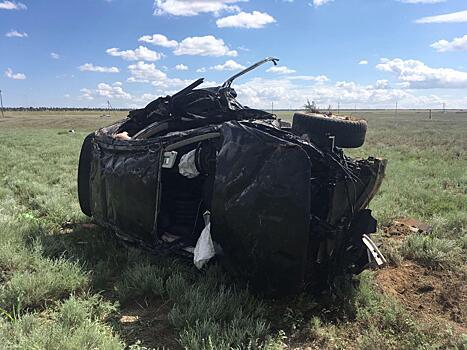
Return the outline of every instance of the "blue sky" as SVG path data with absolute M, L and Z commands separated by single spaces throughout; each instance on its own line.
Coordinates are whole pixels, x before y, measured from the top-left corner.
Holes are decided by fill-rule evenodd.
M 334 105 L 379 108 L 394 107 L 396 100 L 401 108 L 441 108 L 443 103 L 452 108 L 467 108 L 467 0 L 167 0 L 26 0 L 16 1 L 0 0 L 0 85 L 6 106 L 68 106 L 95 107 L 106 106 L 108 99 L 113 106 L 134 108 L 143 106 L 157 96 L 175 92 L 199 77 L 205 77 L 208 85 L 222 82 L 241 68 L 267 56 L 280 57 L 279 67 L 264 66 L 234 83 L 240 102 L 252 107 L 267 108 L 273 101 L 277 108 L 298 108 L 310 99 L 322 106 Z

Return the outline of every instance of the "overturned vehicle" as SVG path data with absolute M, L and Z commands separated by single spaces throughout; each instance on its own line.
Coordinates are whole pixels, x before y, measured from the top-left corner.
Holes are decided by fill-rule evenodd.
M 101 225 L 111 229 L 121 239 L 159 254 L 174 252 L 191 257 L 200 269 L 214 254 L 228 271 L 244 279 L 255 289 L 271 295 L 282 295 L 330 284 L 336 276 L 358 274 L 372 262 L 382 264 L 384 259 L 368 235 L 376 230 L 376 222 L 367 206 L 381 185 L 387 162 L 377 158 L 358 160 L 347 157 L 341 149 L 358 147 L 363 144 L 366 130 L 366 121 L 309 113 L 295 113 L 292 126 L 267 112 L 242 106 L 236 99 L 236 92 L 231 86 L 234 79 L 268 61 L 277 62 L 276 58 L 267 58 L 237 74 L 218 87 L 196 89 L 204 80 L 199 80 L 172 96 L 158 98 L 143 109 L 134 110 L 123 120 L 88 135 L 84 141 L 80 156 L 78 175 L 78 191 L 81 210 Z

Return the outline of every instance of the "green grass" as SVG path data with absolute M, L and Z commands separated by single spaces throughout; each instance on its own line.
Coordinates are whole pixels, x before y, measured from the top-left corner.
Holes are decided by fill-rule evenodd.
M 454 269 L 459 266 L 463 266 L 463 261 L 465 257 L 465 252 L 462 251 L 461 242 L 454 239 L 439 238 L 433 235 L 417 234 L 413 234 L 405 240 L 401 248 L 401 253 L 406 257 L 415 261 L 424 266 L 436 269 Z
M 381 294 L 371 273 L 364 273 L 359 287 L 345 288 L 345 302 L 331 301 L 320 306 L 309 296 L 304 295 L 285 301 L 260 300 L 243 286 L 234 284 L 218 266 L 210 266 L 206 271 L 198 272 L 188 260 L 176 257 L 153 257 L 135 249 L 126 248 L 108 232 L 98 227 L 81 225 L 90 221 L 80 211 L 76 196 L 76 169 L 81 142 L 89 131 L 111 121 L 99 117 L 97 112 L 62 115 L 42 113 L 9 114 L 9 118 L 0 122 L 0 334 L 3 349 L 138 349 L 149 348 L 224 349 L 282 349 L 288 346 L 321 349 L 465 349 L 467 341 L 447 323 L 442 327 L 420 321 L 397 300 Z M 401 217 L 412 217 L 434 226 L 432 234 L 411 234 L 398 246 L 384 247 L 399 263 L 407 258 L 436 272 L 462 270 L 467 260 L 467 200 L 466 115 L 452 112 L 446 114 L 436 113 L 430 122 L 423 113 L 403 112 L 395 119 L 392 112 L 368 111 L 360 113 L 370 122 L 366 146 L 348 153 L 357 156 L 374 155 L 389 158 L 386 180 L 371 206 L 382 227 Z M 152 308 L 154 315 L 141 317 L 134 327 L 124 327 L 118 319 L 134 309 Z M 149 331 L 150 336 L 140 336 L 136 329 Z M 158 332 L 161 322 L 166 326 L 164 334 Z M 61 133 L 69 129 L 77 129 L 75 134 Z
M 359 287 L 350 293 L 351 300 L 348 306 L 346 316 L 352 319 L 352 321 L 323 322 L 319 317 L 312 318 L 304 329 L 309 339 L 321 344 L 323 348 L 330 349 L 336 348 L 341 349 L 354 348 L 365 349 L 423 349 L 454 348 L 460 346 L 457 339 L 450 339 L 446 341 L 442 338 L 444 334 L 438 330 L 431 329 L 424 325 L 417 324 L 407 311 L 397 302 L 393 299 L 382 295 L 376 290 L 372 282 L 372 273 L 363 273 Z
M 33 312 L 20 315 L 12 319 L 0 319 L 0 339 L 2 339 L 2 349 L 55 349 L 59 350 L 66 349 L 121 349 L 124 345 L 114 334 L 111 327 L 103 322 L 111 313 L 115 312 L 116 307 L 112 304 L 103 300 L 98 295 L 90 296 L 83 295 L 81 299 L 71 295 L 67 300 L 51 305 L 46 312 L 41 313 Z

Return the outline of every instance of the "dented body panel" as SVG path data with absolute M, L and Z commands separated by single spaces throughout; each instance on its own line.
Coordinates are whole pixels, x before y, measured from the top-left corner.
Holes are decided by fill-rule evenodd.
M 89 186 L 89 210 L 95 221 L 111 230 L 124 240 L 157 254 L 172 252 L 190 256 L 205 225 L 203 214 L 210 213 L 210 234 L 218 249 L 218 259 L 233 274 L 248 281 L 253 288 L 269 295 L 284 295 L 298 292 L 304 288 L 315 289 L 331 284 L 333 277 L 359 273 L 370 264 L 367 248 L 372 246 L 368 235 L 376 231 L 376 222 L 367 206 L 380 187 L 387 161 L 375 158 L 357 160 L 347 157 L 341 149 L 334 147 L 331 136 L 329 145 L 319 144 L 292 133 L 289 128 L 282 128 L 280 121 L 273 114 L 241 106 L 235 99 L 236 94 L 229 84 L 221 87 L 195 90 L 198 81 L 175 95 L 157 99 L 143 109 L 132 111 L 126 119 L 94 132 L 90 154 L 84 159 L 90 162 L 90 172 L 84 183 Z M 195 175 L 188 177 L 179 172 L 178 165 L 182 156 L 191 152 Z M 128 140 L 115 137 L 123 131 Z

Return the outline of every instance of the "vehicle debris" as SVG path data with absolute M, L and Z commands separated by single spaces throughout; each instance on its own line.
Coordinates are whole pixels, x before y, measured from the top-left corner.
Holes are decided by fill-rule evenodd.
M 277 58 L 266 58 L 228 79 L 222 86 L 199 88 L 204 79 L 199 79 L 174 95 L 157 98 L 144 108 L 131 111 L 127 118 L 89 134 L 83 142 L 78 173 L 78 193 L 82 211 L 101 225 L 112 229 L 119 238 L 157 254 L 172 252 L 190 256 L 198 268 L 202 268 L 215 255 L 228 271 L 248 281 L 254 289 L 270 295 L 283 295 L 330 285 L 336 276 L 357 274 L 370 265 L 370 258 L 380 265 L 386 261 L 378 249 L 371 241 L 370 234 L 376 231 L 376 222 L 367 206 L 379 188 L 384 176 L 386 161 L 378 158 L 353 159 L 345 155 L 342 148 L 360 147 L 363 143 L 367 126 L 365 121 L 313 114 L 295 113 L 292 125 L 282 122 L 274 115 L 262 110 L 245 107 L 236 100 L 237 94 L 231 86 L 235 79 L 267 62 L 277 63 Z
M 433 227 L 427 224 L 417 220 L 410 218 L 404 218 L 406 219 L 402 219 L 394 220 L 394 225 L 401 227 L 403 227 L 409 230 L 414 233 L 431 233 L 433 229 Z
M 371 255 L 378 266 L 382 266 L 388 263 L 386 259 L 377 246 L 366 233 L 363 236 L 363 241 L 368 250 L 368 253 L 371 254 Z

